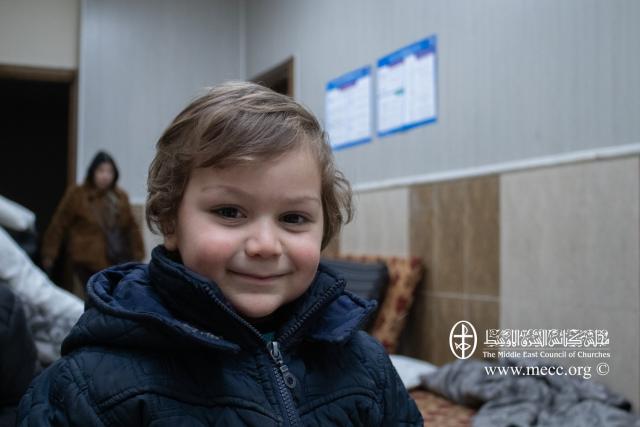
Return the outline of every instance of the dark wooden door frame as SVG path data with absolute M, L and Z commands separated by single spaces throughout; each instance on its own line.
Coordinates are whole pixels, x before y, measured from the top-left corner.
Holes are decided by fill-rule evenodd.
M 77 139 L 77 133 L 76 129 L 77 123 L 77 71 L 75 70 L 52 68 L 9 65 L 0 64 L 0 78 L 22 80 L 39 81 L 57 83 L 69 83 L 68 143 L 67 150 L 68 156 L 67 163 L 68 167 L 67 174 L 67 186 L 74 185 L 76 181 Z
M 288 82 L 287 95 L 293 97 L 294 95 L 294 59 L 292 55 L 279 64 L 264 72 L 250 79 L 252 81 L 268 87 L 272 87 L 276 83 L 284 77 L 286 77 Z

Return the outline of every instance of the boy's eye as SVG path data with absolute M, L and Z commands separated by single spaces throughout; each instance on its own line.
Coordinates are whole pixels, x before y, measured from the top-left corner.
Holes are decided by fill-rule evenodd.
M 304 216 L 300 214 L 296 214 L 292 213 L 293 214 L 286 214 L 281 217 L 281 220 L 286 223 L 289 224 L 299 225 L 307 223 L 309 220 Z
M 223 208 L 218 208 L 213 210 L 214 213 L 224 218 L 233 219 L 239 219 L 244 217 L 244 216 L 240 211 L 240 210 L 234 207 L 221 207 Z

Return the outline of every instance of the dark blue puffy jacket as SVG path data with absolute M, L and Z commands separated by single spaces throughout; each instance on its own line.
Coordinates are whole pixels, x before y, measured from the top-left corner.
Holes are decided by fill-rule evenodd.
M 170 257 L 163 247 L 157 247 L 149 265 L 128 264 L 106 270 L 93 277 L 89 284 L 87 309 L 63 344 L 64 357 L 41 374 L 32 384 L 20 404 L 18 418 L 20 426 L 54 425 L 59 426 L 283 426 L 294 425 L 317 426 L 369 426 L 422 425 L 421 417 L 380 344 L 359 329 L 373 305 L 344 291 L 344 282 L 321 265 L 311 287 L 294 305 L 291 316 L 275 334 L 274 341 L 267 343 L 259 332 L 233 310 L 215 284 L 191 272 Z

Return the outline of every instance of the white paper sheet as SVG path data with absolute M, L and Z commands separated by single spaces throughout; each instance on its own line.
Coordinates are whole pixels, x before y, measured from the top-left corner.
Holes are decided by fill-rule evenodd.
M 371 137 L 371 72 L 369 66 L 351 72 L 331 81 L 327 84 L 326 99 L 326 127 L 332 147 L 336 149 L 370 141 Z

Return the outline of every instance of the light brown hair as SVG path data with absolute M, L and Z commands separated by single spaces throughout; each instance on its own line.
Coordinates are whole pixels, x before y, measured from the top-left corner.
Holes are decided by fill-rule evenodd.
M 157 142 L 155 156 L 149 168 L 146 208 L 146 221 L 152 231 L 159 231 L 165 236 L 174 233 L 178 208 L 193 170 L 197 168 L 213 167 L 222 168 L 249 162 L 272 159 L 303 146 L 309 147 L 316 159 L 321 175 L 321 195 L 324 221 L 322 245 L 323 249 L 344 223 L 350 222 L 352 216 L 351 187 L 341 172 L 335 168 L 332 151 L 325 134 L 315 116 L 303 106 L 291 98 L 254 83 L 242 82 L 229 82 L 208 89 L 206 93 L 193 101 L 176 117 Z

